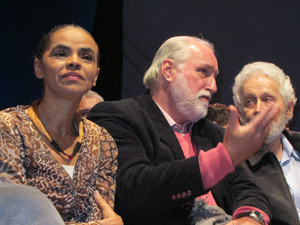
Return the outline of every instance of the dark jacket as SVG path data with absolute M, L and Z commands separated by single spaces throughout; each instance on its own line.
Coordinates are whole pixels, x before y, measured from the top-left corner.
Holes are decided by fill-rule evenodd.
M 271 225 L 299 225 L 299 219 L 297 211 L 287 183 L 282 169 L 275 155 L 271 152 L 263 148 L 258 152 L 246 162 L 243 166 L 247 169 L 247 173 L 254 179 L 257 184 L 266 194 L 268 198 L 270 203 L 270 207 L 272 215 Z M 286 130 L 283 133 L 295 149 L 299 152 L 300 146 L 300 133 L 296 132 L 290 132 Z
M 105 102 L 97 104 L 89 113 L 88 118 L 107 129 L 114 138 L 119 150 L 118 161 L 116 203 L 115 210 L 123 218 L 125 225 L 171 225 L 188 224 L 187 220 L 194 198 L 208 192 L 203 187 L 197 156 L 186 159 L 175 135 L 162 113 L 149 94 L 114 102 Z M 241 170 L 236 170 L 241 172 L 230 174 L 228 178 L 218 183 L 212 190 L 216 202 L 230 213 L 235 209 L 242 205 L 256 206 L 269 214 L 267 201 L 264 196 L 250 180 L 246 179 Z M 208 150 L 216 146 L 223 138 L 224 129 L 203 118 L 193 126 L 192 135 L 199 150 Z M 231 198 L 234 194 L 235 203 L 234 205 Z M 174 194 L 178 198 L 171 198 Z M 186 197 L 190 192 L 191 196 Z

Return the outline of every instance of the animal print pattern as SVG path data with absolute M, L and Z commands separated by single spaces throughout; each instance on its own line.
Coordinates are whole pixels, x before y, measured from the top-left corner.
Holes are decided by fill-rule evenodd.
M 28 185 L 36 188 L 45 194 L 51 200 L 63 219 L 68 224 L 82 223 L 89 224 L 101 224 L 95 221 L 102 219 L 102 213 L 94 199 L 93 195 L 95 190 L 98 190 L 106 201 L 113 207 L 116 184 L 115 183 L 115 178 L 117 166 L 117 147 L 113 139 L 105 129 L 88 120 L 84 120 L 84 133 L 74 170 L 73 180 L 62 166 L 54 157 L 50 151 L 50 147 L 44 140 L 42 136 L 36 128 L 25 111 L 28 106 L 18 106 L 0 111 L 0 181 Z

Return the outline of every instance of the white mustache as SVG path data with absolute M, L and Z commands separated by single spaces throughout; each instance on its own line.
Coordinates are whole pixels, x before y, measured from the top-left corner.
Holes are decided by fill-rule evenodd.
M 197 96 L 198 98 L 202 97 L 206 97 L 209 98 L 209 102 L 211 100 L 212 96 L 212 95 L 209 91 L 203 90 L 202 90 L 198 92 Z

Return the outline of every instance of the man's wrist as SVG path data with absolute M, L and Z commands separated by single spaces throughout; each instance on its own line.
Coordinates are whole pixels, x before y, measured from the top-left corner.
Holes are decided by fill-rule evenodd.
M 249 217 L 257 222 L 262 225 L 265 225 L 265 220 L 263 215 L 258 211 L 254 210 L 249 210 L 251 211 L 246 211 L 239 214 L 236 218 L 247 217 L 245 216 Z

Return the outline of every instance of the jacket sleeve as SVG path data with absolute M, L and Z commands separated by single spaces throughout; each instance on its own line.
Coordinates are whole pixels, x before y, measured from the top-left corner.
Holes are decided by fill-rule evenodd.
M 264 192 L 256 185 L 254 180 L 247 174 L 245 170 L 242 166 L 237 166 L 234 175 L 233 189 L 234 191 L 234 200 L 233 209 L 234 211 L 240 207 L 244 206 L 248 206 L 257 208 L 263 211 L 271 218 L 270 207 L 268 199 Z
M 271 219 L 270 205 L 269 201 L 267 197 L 263 191 L 256 185 L 254 180 L 250 177 L 243 166 L 237 166 L 235 172 L 228 175 L 214 187 L 213 187 L 212 191 L 217 204 L 225 210 L 227 214 L 233 215 L 235 211 L 241 208 L 246 207 L 256 208 L 262 211 Z

